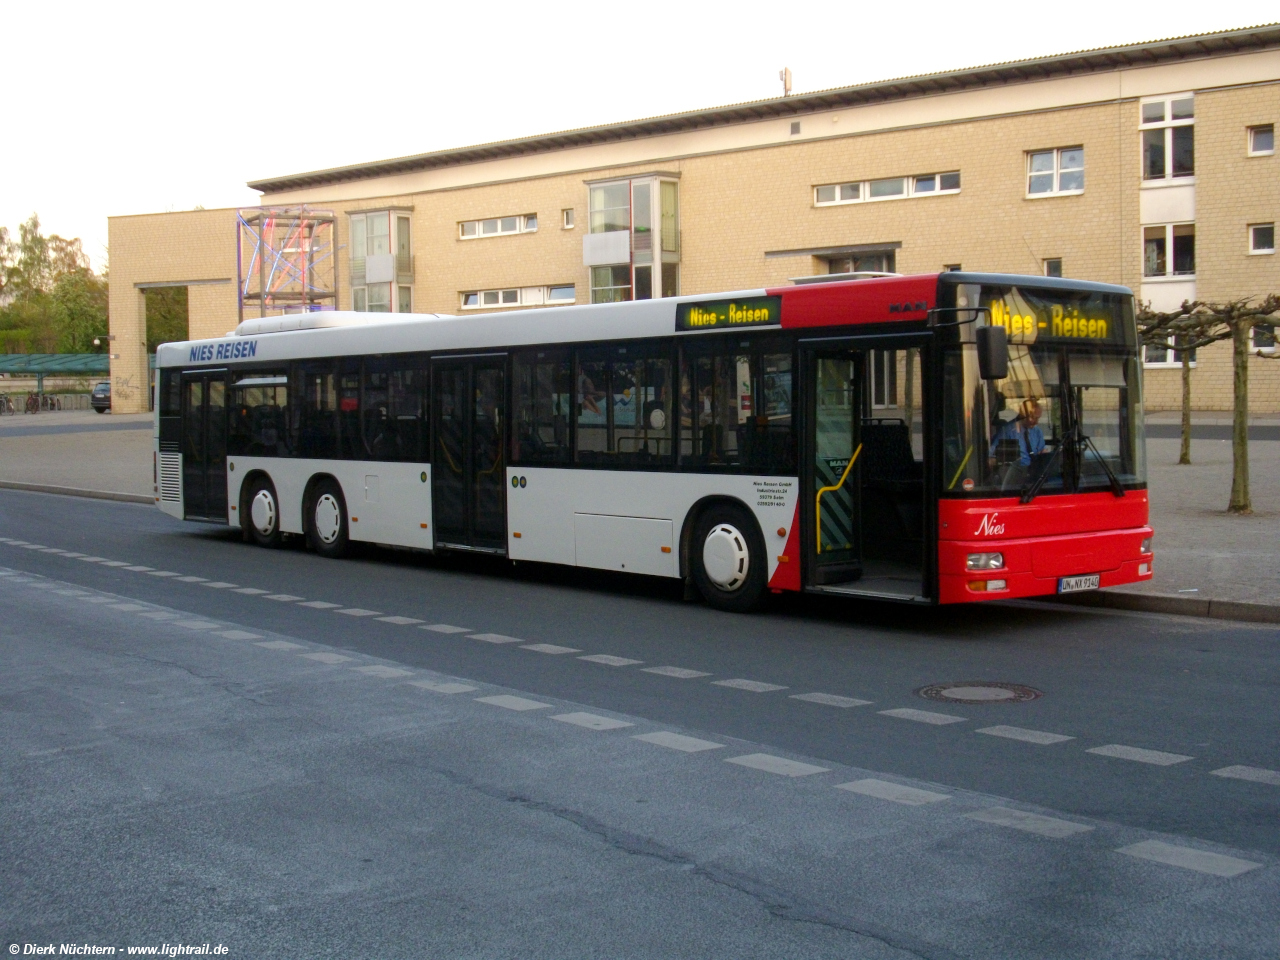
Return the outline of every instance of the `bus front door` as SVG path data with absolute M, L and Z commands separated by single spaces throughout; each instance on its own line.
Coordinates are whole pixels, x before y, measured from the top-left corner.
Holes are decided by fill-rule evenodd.
M 806 407 L 807 437 L 808 495 L 802 499 L 802 523 L 808 545 L 808 581 L 811 586 L 827 586 L 854 582 L 862 575 L 858 466 L 863 354 L 846 350 L 818 350 L 806 355 L 807 372 L 803 382 L 809 385 Z
M 434 365 L 433 378 L 434 404 L 433 508 L 438 546 L 506 553 L 504 408 L 505 404 L 505 357 L 487 357 L 439 361 Z
M 226 418 L 226 375 L 224 370 L 183 373 L 181 408 L 183 425 L 182 438 L 183 490 L 184 518 L 227 523 Z

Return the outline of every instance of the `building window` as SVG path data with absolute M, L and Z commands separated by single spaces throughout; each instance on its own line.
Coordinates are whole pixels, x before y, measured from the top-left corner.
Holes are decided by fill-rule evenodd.
M 1170 224 L 1144 227 L 1144 258 L 1143 274 L 1147 279 L 1170 276 L 1190 277 L 1195 275 L 1195 224 Z
M 1061 258 L 1047 258 L 1042 261 L 1044 276 L 1060 278 L 1063 276 L 1062 263 Z
M 1143 181 L 1167 181 L 1194 176 L 1194 96 L 1184 95 L 1142 102 L 1141 107 Z
M 584 262 L 591 267 L 591 302 L 599 303 L 677 295 L 680 248 L 678 183 L 673 180 L 646 177 L 589 185 L 589 234 L 584 239 Z
M 1027 197 L 1080 194 L 1084 189 L 1084 149 L 1080 146 L 1032 152 L 1027 153 Z
M 950 264 L 944 265 L 943 270 L 945 272 L 958 272 L 962 270 L 962 264 L 958 263 Z
M 1277 339 L 1276 324 L 1256 324 L 1252 331 L 1252 339 L 1254 348 L 1260 352 L 1269 355 L 1274 355 L 1277 351 Z
M 828 274 L 843 274 L 867 272 L 878 273 L 893 273 L 895 268 L 895 251 L 889 250 L 864 253 L 845 257 L 833 257 L 826 260 Z
M 818 206 L 825 206 L 877 200 L 884 200 L 958 193 L 960 189 L 960 172 L 953 171 L 945 173 L 889 178 L 879 180 L 819 185 L 814 187 L 814 203 Z
M 538 224 L 536 213 L 478 220 L 459 222 L 459 234 L 461 239 L 473 239 L 537 231 Z
M 1270 156 L 1274 154 L 1274 124 L 1267 124 L 1248 128 L 1248 156 Z
M 487 290 L 465 291 L 460 293 L 460 305 L 462 309 L 490 309 L 551 304 L 569 304 L 575 302 L 575 284 L 558 284 L 544 287 L 530 287 Z
M 1168 342 L 1156 344 L 1147 344 L 1143 346 L 1143 359 L 1145 367 L 1168 368 L 1181 367 L 1184 352 L 1188 354 L 1189 365 L 1194 367 L 1196 362 L 1196 350 L 1184 351 L 1178 348 L 1178 338 L 1171 338 Z
M 392 211 L 377 211 L 350 215 L 350 260 L 352 299 L 352 310 L 359 312 L 410 312 L 412 308 L 413 263 L 410 216 Z
M 631 300 L 631 268 L 627 265 L 591 267 L 592 303 L 610 303 Z
M 1275 254 L 1275 223 L 1266 224 L 1255 224 L 1249 226 L 1250 246 L 1250 253 L 1255 255 L 1262 254 Z
M 575 225 L 574 210 L 573 208 L 567 208 L 562 210 L 562 229 L 573 229 Z

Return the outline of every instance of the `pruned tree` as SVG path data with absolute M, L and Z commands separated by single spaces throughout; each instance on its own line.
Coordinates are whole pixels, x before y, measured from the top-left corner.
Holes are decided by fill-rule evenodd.
M 1206 315 L 1199 301 L 1185 301 L 1177 310 L 1166 312 L 1151 311 L 1149 303 L 1139 309 L 1137 316 L 1140 342 L 1144 345 L 1159 346 L 1174 350 L 1180 362 L 1181 374 L 1180 423 L 1180 444 L 1179 465 L 1190 465 L 1192 396 L 1191 385 L 1191 364 L 1195 351 L 1226 338 L 1227 334 L 1223 332 L 1211 315 Z

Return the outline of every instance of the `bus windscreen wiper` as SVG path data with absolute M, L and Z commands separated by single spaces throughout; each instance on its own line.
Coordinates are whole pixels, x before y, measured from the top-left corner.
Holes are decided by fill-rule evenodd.
M 1126 493 L 1121 483 L 1090 437 L 1082 433 L 1078 423 L 1073 418 L 1071 430 L 1063 438 L 1051 458 L 1037 477 L 1024 488 L 1019 501 L 1024 504 L 1030 503 L 1038 494 L 1052 472 L 1055 462 L 1060 458 L 1067 443 L 1072 443 L 1078 470 L 1083 460 L 1081 454 L 1085 448 L 1091 449 L 1107 475 L 1111 490 L 1116 497 L 1124 497 Z

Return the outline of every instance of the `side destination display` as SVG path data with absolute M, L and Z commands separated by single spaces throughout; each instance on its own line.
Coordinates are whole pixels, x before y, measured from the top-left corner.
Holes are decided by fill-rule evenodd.
M 781 297 L 764 296 L 749 298 L 713 301 L 698 303 L 682 303 L 677 305 L 676 330 L 687 330 L 764 325 L 779 325 L 781 321 Z

